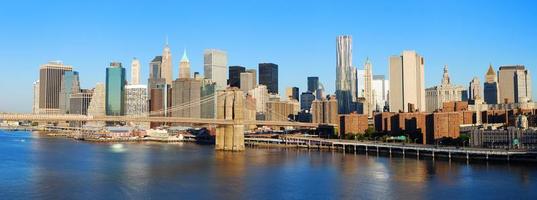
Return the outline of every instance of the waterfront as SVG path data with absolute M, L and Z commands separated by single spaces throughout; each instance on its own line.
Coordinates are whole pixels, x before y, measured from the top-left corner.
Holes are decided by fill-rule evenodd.
M 498 163 L 473 163 L 407 159 L 396 157 L 383 157 L 348 154 L 337 152 L 297 149 L 273 148 L 249 148 L 244 152 L 225 152 L 215 151 L 213 146 L 188 143 L 156 143 L 152 142 L 116 144 L 82 142 L 71 139 L 45 137 L 25 132 L 0 132 L 0 185 L 3 189 L 0 193 L 0 199 L 24 199 L 33 198 L 56 199 L 122 199 L 126 198 L 143 199 L 151 198 L 212 199 L 353 199 L 361 198 L 384 199 L 419 199 L 436 198 L 451 199 L 456 198 L 531 199 L 537 197 L 537 168 L 534 164 Z

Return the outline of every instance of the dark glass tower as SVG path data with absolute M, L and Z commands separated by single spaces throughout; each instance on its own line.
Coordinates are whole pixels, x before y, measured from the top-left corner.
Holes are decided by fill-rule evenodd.
M 259 84 L 266 85 L 269 93 L 277 94 L 278 92 L 278 65 L 277 65 L 273 63 L 260 63 L 259 66 Z
M 124 115 L 125 111 L 124 105 L 125 95 L 125 91 L 126 75 L 125 68 L 122 67 L 121 63 L 117 62 L 112 62 L 106 70 L 106 114 L 109 116 L 119 116 Z
M 228 83 L 230 87 L 236 87 L 240 88 L 240 74 L 241 72 L 245 72 L 245 67 L 239 66 L 230 66 L 229 68 L 229 72 Z
M 314 92 L 318 89 L 319 85 L 319 77 L 309 77 L 307 78 L 308 84 L 308 91 L 312 92 L 312 93 Z

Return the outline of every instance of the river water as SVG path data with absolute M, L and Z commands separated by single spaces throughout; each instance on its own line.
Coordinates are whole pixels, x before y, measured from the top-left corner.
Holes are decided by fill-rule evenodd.
M 423 160 L 411 158 L 388 157 L 325 151 L 276 148 L 249 148 L 244 152 L 239 153 L 214 151 L 213 146 L 188 143 L 179 143 L 173 144 L 153 143 L 98 144 L 59 138 L 52 138 L 26 132 L 0 132 L 0 199 L 202 199 L 473 199 L 477 198 L 498 199 L 537 199 L 537 166 L 526 164 L 475 163 Z

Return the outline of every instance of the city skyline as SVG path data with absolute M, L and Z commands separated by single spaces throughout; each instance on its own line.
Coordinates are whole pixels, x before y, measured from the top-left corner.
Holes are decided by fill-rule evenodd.
M 66 65 L 72 65 L 80 74 L 81 88 L 94 88 L 97 82 L 105 83 L 105 70 L 109 62 L 117 60 L 127 65 L 133 57 L 139 58 L 141 65 L 141 83 L 147 83 L 149 63 L 155 55 L 160 55 L 168 35 L 172 55 L 176 55 L 172 61 L 173 79 L 178 78 L 179 55 L 187 48 L 191 62 L 191 72 L 203 72 L 203 50 L 213 48 L 225 50 L 229 60 L 228 65 L 239 65 L 255 69 L 259 63 L 276 63 L 279 67 L 279 92 L 281 97 L 286 87 L 299 87 L 301 91 L 306 91 L 307 76 L 318 76 L 321 83 L 326 86 L 328 95 L 335 92 L 335 50 L 334 38 L 343 34 L 353 36 L 353 63 L 362 70 L 365 58 L 369 57 L 374 67 L 372 75 L 385 75 L 389 80 L 388 67 L 388 58 L 405 50 L 414 50 L 425 58 L 425 88 L 437 85 L 440 81 L 439 75 L 445 64 L 450 66 L 451 77 L 453 84 L 466 85 L 475 75 L 483 84 L 490 63 L 497 73 L 501 65 L 524 65 L 533 73 L 537 63 L 535 58 L 537 42 L 534 36 L 537 31 L 535 26 L 522 26 L 535 18 L 535 7 L 527 4 L 511 5 L 497 2 L 484 5 L 470 3 L 464 8 L 456 7 L 456 3 L 424 4 L 412 9 L 418 13 L 419 9 L 428 8 L 421 14 L 405 16 L 417 22 L 397 24 L 394 20 L 377 13 L 384 6 L 396 10 L 397 6 L 405 8 L 417 5 L 419 1 L 406 5 L 381 3 L 367 6 L 372 9 L 362 14 L 347 14 L 351 19 L 324 25 L 331 31 L 307 32 L 318 23 L 329 22 L 337 16 L 333 10 L 345 3 L 314 3 L 305 6 L 316 10 L 327 4 L 331 8 L 324 12 L 327 16 L 315 15 L 311 19 L 293 16 L 292 10 L 297 4 L 291 4 L 278 10 L 284 15 L 268 20 L 266 15 L 247 20 L 239 20 L 244 15 L 226 14 L 223 19 L 231 20 L 229 29 L 235 26 L 245 26 L 248 30 L 241 34 L 237 31 L 206 33 L 200 25 L 210 22 L 205 18 L 185 22 L 176 18 L 171 18 L 157 23 L 184 22 L 185 27 L 194 27 L 185 34 L 179 27 L 161 31 L 133 33 L 125 31 L 120 34 L 108 31 L 108 26 L 112 26 L 116 20 L 106 24 L 101 18 L 91 19 L 89 15 L 92 11 L 115 8 L 121 5 L 111 4 L 109 8 L 90 6 L 89 10 L 81 13 L 76 19 L 97 29 L 84 33 L 86 28 L 72 25 L 76 21 L 64 20 L 59 24 L 52 20 L 63 15 L 53 14 L 47 15 L 40 19 L 29 17 L 19 19 L 20 22 L 29 22 L 33 28 L 42 28 L 47 25 L 56 25 L 62 30 L 72 30 L 78 34 L 71 35 L 63 33 L 58 38 L 55 31 L 46 31 L 39 36 L 26 28 L 18 26 L 0 34 L 0 41 L 6 45 L 0 46 L 3 75 L 0 81 L 0 91 L 18 96 L 5 98 L 0 106 L 0 112 L 30 112 L 32 108 L 32 83 L 38 79 L 39 66 L 51 60 L 63 60 Z M 386 24 L 393 23 L 394 27 L 433 22 L 425 16 L 430 16 L 443 23 L 443 27 L 429 23 L 422 33 L 410 31 L 411 27 L 393 32 L 384 33 Z M 263 32 L 255 29 L 267 30 L 252 22 L 261 18 L 267 27 L 286 28 L 287 31 L 276 30 Z M 143 22 L 153 19 L 148 15 L 128 16 L 127 23 Z M 20 15 L 10 10 L 4 10 L 0 21 L 13 19 Z M 61 1 L 53 5 L 67 11 L 73 5 Z M 357 9 L 363 3 L 351 3 L 343 11 Z M 367 14 L 380 18 L 369 22 L 359 17 Z M 240 6 L 246 8 L 256 8 L 255 2 L 243 2 Z M 180 16 L 196 18 L 200 16 L 190 11 Z M 274 4 L 259 3 L 265 9 L 275 9 Z M 140 5 L 134 5 L 134 10 L 146 10 Z M 306 22 L 292 28 L 291 22 Z M 517 13 L 502 14 L 503 10 L 513 10 Z M 186 4 L 191 8 L 197 8 L 202 5 Z M 27 9 L 37 9 L 39 2 Z M 479 9 L 478 14 L 471 13 L 471 9 Z M 289 23 L 280 24 L 287 16 Z M 174 5 L 169 8 L 158 8 L 164 11 L 179 5 Z M 446 11 L 434 14 L 445 6 Z M 352 28 L 337 26 L 346 23 Z M 396 12 L 389 15 L 393 17 L 402 12 Z M 307 35 L 302 38 L 294 37 L 298 35 Z M 452 19 L 457 13 L 462 15 Z M 447 30 L 449 34 L 441 34 Z M 21 86 L 14 89 L 13 85 Z M 534 89 L 533 96 L 537 96 Z M 469 67 L 472 71 L 467 73 Z

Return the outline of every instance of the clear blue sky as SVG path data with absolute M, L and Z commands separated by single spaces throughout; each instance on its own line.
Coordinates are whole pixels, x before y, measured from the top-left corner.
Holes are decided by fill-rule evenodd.
M 273 62 L 279 65 L 280 91 L 291 85 L 306 89 L 306 76 L 319 76 L 329 91 L 333 92 L 335 77 L 335 37 L 340 34 L 349 34 L 353 36 L 354 64 L 361 68 L 366 56 L 372 60 L 374 74 L 386 74 L 389 56 L 398 54 L 405 49 L 415 50 L 426 58 L 426 85 L 431 86 L 440 83 L 443 65 L 448 64 L 453 82 L 466 86 L 473 76 L 478 76 L 482 81 L 488 65 L 524 64 L 537 77 L 537 1 L 497 1 L 493 0 L 469 1 L 335 1 L 300 1 L 278 0 L 254 1 L 209 1 L 205 0 L 185 1 L 60 1 L 56 0 L 40 1 L 17 0 L 4 2 L 0 8 L 0 112 L 30 112 L 32 103 L 32 82 L 38 78 L 38 66 L 50 60 L 62 60 L 80 72 L 83 88 L 90 88 L 105 79 L 105 69 L 112 60 L 122 61 L 128 67 L 132 57 L 139 57 L 143 63 L 142 76 L 145 80 L 148 73 L 148 62 L 156 55 L 160 54 L 167 34 L 173 55 L 174 76 L 178 73 L 178 64 L 183 48 L 187 48 L 193 71 L 203 72 L 203 48 L 217 48 L 227 50 L 229 58 L 229 65 L 241 65 L 256 69 L 259 62 Z M 537 97 L 537 78 L 533 79 L 533 97 Z

